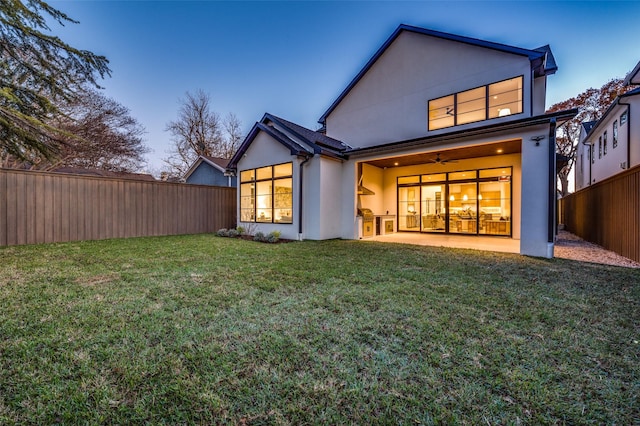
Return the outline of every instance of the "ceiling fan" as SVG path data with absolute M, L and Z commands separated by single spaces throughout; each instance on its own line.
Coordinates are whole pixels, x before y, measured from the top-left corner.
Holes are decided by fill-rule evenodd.
M 440 153 L 437 153 L 436 158 L 434 159 L 429 160 L 431 163 L 445 165 L 443 164 L 452 163 L 456 163 L 457 161 L 458 160 L 453 160 L 441 159 L 440 157 Z

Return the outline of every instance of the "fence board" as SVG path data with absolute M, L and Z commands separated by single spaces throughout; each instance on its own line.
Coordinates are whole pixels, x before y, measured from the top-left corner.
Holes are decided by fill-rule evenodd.
M 582 238 L 634 260 L 640 262 L 640 166 L 638 166 L 565 197 L 561 200 L 563 216 L 562 220 L 566 229 Z
M 0 246 L 33 243 L 56 242 L 159 235 L 168 235 L 212 232 L 223 227 L 229 228 L 235 224 L 236 214 L 236 189 L 232 188 L 90 177 L 38 172 L 0 169 Z

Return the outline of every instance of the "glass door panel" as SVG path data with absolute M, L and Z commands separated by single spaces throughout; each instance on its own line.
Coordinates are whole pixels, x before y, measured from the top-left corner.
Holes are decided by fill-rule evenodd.
M 419 211 L 420 207 L 419 202 L 419 196 L 420 186 L 414 186 L 410 187 L 398 187 L 398 230 L 403 231 L 419 231 Z
M 445 232 L 445 205 L 444 201 L 445 191 L 445 185 L 423 185 L 421 189 L 421 230 L 429 232 Z
M 449 210 L 450 214 L 449 225 L 449 229 L 450 233 L 476 234 L 478 229 L 477 200 L 477 182 L 470 182 L 468 183 L 450 184 L 449 189 L 450 194 L 449 201 Z
M 496 180 L 491 182 L 479 182 L 480 191 L 479 195 L 480 221 L 479 225 L 481 234 L 496 235 L 511 235 L 511 185 L 510 181 L 500 181 Z

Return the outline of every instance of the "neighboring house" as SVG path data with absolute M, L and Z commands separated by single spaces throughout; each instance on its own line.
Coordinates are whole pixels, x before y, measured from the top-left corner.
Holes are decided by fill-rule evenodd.
M 598 121 L 582 123 L 582 127 L 576 154 L 575 185 L 575 191 L 579 190 L 606 179 L 627 169 L 640 165 L 640 112 L 640 86 L 616 98 L 612 104 Z M 640 85 L 640 61 L 624 80 L 625 86 Z
M 194 184 L 235 187 L 236 185 L 236 177 L 225 174 L 226 168 L 229 162 L 229 159 L 218 158 L 209 156 L 201 155 L 194 163 L 187 172 L 184 177 L 185 183 Z
M 238 225 L 251 225 L 259 232 L 280 231 L 283 239 L 356 239 L 389 232 L 449 234 L 499 237 L 518 240 L 521 254 L 552 257 L 555 234 L 556 173 L 555 128 L 576 115 L 576 110 L 545 114 L 546 78 L 558 70 L 550 48 L 525 49 L 401 24 L 320 118 L 321 130 L 313 131 L 267 113 L 254 127 L 228 165 L 228 171 L 238 176 Z

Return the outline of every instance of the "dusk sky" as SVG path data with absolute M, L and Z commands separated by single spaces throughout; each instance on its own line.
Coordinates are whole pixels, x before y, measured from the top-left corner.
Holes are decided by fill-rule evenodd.
M 203 90 L 211 96 L 214 110 L 222 115 L 233 111 L 242 122 L 245 134 L 266 111 L 312 129 L 317 129 L 317 120 L 381 45 L 401 23 L 532 49 L 547 44 L 551 46 L 559 68 L 558 73 L 548 78 L 547 107 L 573 96 L 590 87 L 599 87 L 611 78 L 624 77 L 640 59 L 640 2 L 551 2 L 415 1 L 411 2 L 325 1 L 252 2 L 188 1 L 75 1 L 50 1 L 50 4 L 81 23 L 52 27 L 53 32 L 75 47 L 92 51 L 109 59 L 113 76 L 102 82 L 106 94 L 130 109 L 132 114 L 146 129 L 145 142 L 154 151 L 147 155 L 149 170 L 159 172 L 170 145 L 170 136 L 165 130 L 167 123 L 177 117 L 180 101 L 187 91 Z

